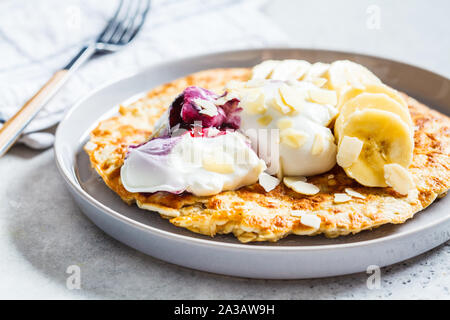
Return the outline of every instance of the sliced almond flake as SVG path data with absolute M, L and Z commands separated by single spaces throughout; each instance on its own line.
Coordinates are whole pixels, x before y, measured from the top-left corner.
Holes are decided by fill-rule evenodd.
M 224 96 L 220 97 L 214 101 L 214 104 L 217 106 L 221 106 L 228 102 L 229 100 L 233 100 L 227 96 L 229 95 L 227 94 Z
M 209 171 L 215 172 L 223 174 L 226 174 L 234 172 L 234 165 L 232 157 L 222 152 L 217 152 L 215 153 L 207 154 L 203 156 L 202 160 L 202 164 L 203 168 Z
M 290 183 L 298 181 L 307 182 L 307 178 L 303 176 L 293 176 L 289 177 L 284 177 L 284 182 Z
M 316 215 L 304 210 L 292 210 L 290 213 L 291 215 L 296 217 L 300 217 L 300 221 L 303 225 L 314 228 L 315 229 L 319 229 L 321 224 L 321 218 Z
M 337 95 L 335 91 L 328 90 L 319 88 L 309 89 L 309 96 L 311 101 L 321 104 L 328 104 L 334 106 L 337 104 Z
M 304 177 L 285 177 L 283 180 L 284 184 L 291 189 L 296 192 L 302 194 L 308 195 L 312 195 L 316 194 L 321 191 L 318 187 L 313 184 L 309 183 L 303 181 Z
M 322 134 L 321 133 L 317 133 L 315 137 L 311 151 L 311 154 L 314 155 L 318 155 L 322 153 L 324 149 L 324 138 Z
M 206 109 L 202 109 L 199 113 L 204 114 L 210 117 L 213 117 L 217 115 L 218 114 L 217 110 Z
M 280 182 L 280 180 L 279 179 L 268 174 L 264 172 L 262 172 L 259 176 L 259 184 L 263 187 L 266 192 L 269 192 L 276 188 Z
M 330 117 L 330 121 L 327 125 L 337 116 L 339 112 L 337 108 L 335 106 L 327 105 L 323 105 L 327 108 L 328 113 Z M 334 142 L 334 137 L 331 133 L 329 136 L 330 140 L 333 140 Z
M 213 102 L 206 100 L 198 98 L 193 99 L 193 101 L 196 105 L 202 108 L 203 109 L 199 111 L 199 113 L 207 115 L 211 117 L 216 116 L 218 113 L 216 105 Z
M 214 104 L 217 106 L 222 106 L 227 103 L 227 102 L 231 100 L 236 99 L 240 100 L 238 95 L 234 92 L 227 92 L 225 96 L 220 97 L 214 101 Z
M 313 78 L 311 81 L 313 84 L 320 88 L 324 86 L 327 82 L 328 80 L 325 78 L 317 77 L 319 78 Z
M 386 164 L 384 167 L 384 177 L 387 185 L 393 188 L 397 192 L 403 195 L 408 195 L 409 191 L 415 188 L 415 184 L 413 180 L 412 176 L 407 169 L 396 163 Z
M 218 130 L 218 129 L 214 127 L 209 127 L 211 128 L 208 128 L 207 132 L 207 136 L 209 137 L 213 137 L 217 136 L 220 132 L 220 130 Z
M 271 79 L 284 81 L 289 80 L 296 80 L 302 78 L 309 69 L 311 65 L 308 61 L 303 60 L 285 59 L 287 60 L 282 60 L 279 64 L 275 66 L 271 75 L 270 76 Z
M 192 100 L 195 104 L 203 109 L 213 109 L 213 110 L 217 109 L 216 105 L 211 101 L 199 98 L 196 98 Z
M 298 111 L 304 108 L 306 105 L 307 92 L 303 88 L 299 88 L 294 86 L 289 86 L 285 84 L 283 84 L 279 89 L 278 91 L 283 103 L 289 106 L 291 110 L 295 110 Z
M 275 60 L 267 60 L 257 65 L 252 68 L 252 79 L 268 79 L 272 73 L 274 69 L 280 62 L 281 61 Z
M 363 145 L 363 141 L 355 137 L 344 136 L 339 146 L 337 156 L 337 161 L 338 165 L 344 168 L 350 167 L 358 158 L 362 150 Z
M 409 190 L 406 201 L 411 204 L 414 204 L 418 202 L 419 191 L 415 188 L 410 190 Z
M 268 126 L 271 122 L 273 119 L 270 115 L 266 115 L 261 117 L 256 121 L 261 125 L 264 126 Z
M 243 106 L 245 111 L 249 114 L 261 114 L 265 113 L 267 109 L 267 105 L 265 103 L 265 97 L 263 93 L 259 90 L 255 90 L 251 92 L 250 92 L 243 98 L 242 103 Z
M 300 222 L 304 225 L 311 227 L 315 229 L 319 229 L 321 224 L 321 219 L 317 215 L 311 214 L 305 214 L 301 216 Z
M 277 127 L 280 129 L 285 129 L 293 127 L 293 125 L 294 123 L 292 119 L 284 118 L 283 118 L 277 121 Z
M 285 115 L 289 114 L 293 110 L 289 105 L 285 104 L 283 100 L 280 95 L 281 94 L 275 94 L 271 101 L 271 106 L 276 110 L 281 113 Z
M 280 131 L 280 143 L 284 144 L 292 148 L 301 148 L 307 140 L 308 136 L 307 134 L 299 130 L 297 130 L 292 128 L 288 128 Z
M 358 192 L 350 188 L 345 188 L 345 192 L 350 196 L 362 199 L 364 199 L 367 197 Z
M 348 195 L 345 193 L 335 193 L 334 196 L 334 200 L 332 200 L 336 203 L 343 203 L 351 200 L 352 198 Z

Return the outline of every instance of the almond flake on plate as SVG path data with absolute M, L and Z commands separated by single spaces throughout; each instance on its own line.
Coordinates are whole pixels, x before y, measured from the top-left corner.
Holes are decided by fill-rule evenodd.
M 269 192 L 277 187 L 280 182 L 280 180 L 279 179 L 268 174 L 264 172 L 259 175 L 259 184 L 263 187 L 266 192 Z
M 345 188 L 345 192 L 350 196 L 362 199 L 364 199 L 367 197 L 358 192 L 350 188 Z
M 414 189 L 415 185 L 411 175 L 407 169 L 396 163 L 386 164 L 384 167 L 384 175 L 387 185 L 391 187 L 397 192 L 403 195 L 407 195 L 410 190 Z
M 303 225 L 311 227 L 315 229 L 319 229 L 321 222 L 321 218 L 316 215 L 304 210 L 291 210 L 290 214 L 295 217 L 300 217 L 300 221 Z
M 283 180 L 284 184 L 291 189 L 296 192 L 302 194 L 308 195 L 312 195 L 317 194 L 320 190 L 318 187 L 313 184 L 305 182 L 307 180 L 303 177 L 285 177 Z
M 335 193 L 334 196 L 334 200 L 332 200 L 336 203 L 343 203 L 351 200 L 352 199 L 348 194 L 344 193 Z
M 315 229 L 319 229 L 321 224 L 321 219 L 317 215 L 311 214 L 303 214 L 305 215 L 301 215 L 300 222 L 304 225 L 311 227 Z

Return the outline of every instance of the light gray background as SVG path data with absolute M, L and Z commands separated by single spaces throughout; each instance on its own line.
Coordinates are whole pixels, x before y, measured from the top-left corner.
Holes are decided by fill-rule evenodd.
M 190 299 L 194 298 L 251 299 L 267 298 L 282 299 L 318 298 L 333 299 L 394 298 L 450 298 L 450 242 L 429 252 L 400 264 L 382 269 L 381 289 L 369 290 L 366 285 L 368 275 L 360 274 L 322 279 L 287 281 L 248 280 L 203 273 L 164 263 L 135 251 L 108 237 L 87 219 L 74 204 L 54 164 L 53 150 L 38 152 L 17 145 L 0 162 L 0 298 L 155 298 Z M 282 0 L 271 2 L 262 9 L 292 40 L 290 46 L 338 49 L 383 56 L 425 67 L 450 77 L 450 26 L 447 15 L 450 9 L 450 2 L 446 1 L 296 1 Z M 81 267 L 81 290 L 66 289 L 66 268 L 72 264 Z M 366 25 L 368 17 L 366 10 L 371 5 L 377 5 L 380 11 L 380 29 L 368 29 Z

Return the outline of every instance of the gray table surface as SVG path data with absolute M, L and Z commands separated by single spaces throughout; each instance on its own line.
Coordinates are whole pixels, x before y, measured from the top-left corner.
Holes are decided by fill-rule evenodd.
M 199 272 L 165 263 L 129 248 L 106 235 L 88 220 L 75 205 L 57 171 L 52 149 L 40 152 L 16 145 L 0 162 L 0 298 L 66 298 L 83 299 L 88 298 L 211 299 L 263 299 L 267 298 L 284 299 L 319 298 L 332 299 L 397 298 L 433 298 L 448 299 L 450 295 L 450 242 L 410 260 L 381 269 L 381 288 L 369 290 L 366 284 L 368 275 L 364 273 L 323 279 L 279 281 L 241 279 Z M 450 3 L 442 1 L 425 2 L 419 1 L 345 1 L 295 1 L 281 0 L 269 4 L 262 9 L 294 40 L 293 46 L 347 50 L 387 57 L 421 66 L 450 77 L 450 26 L 447 15 Z M 69 290 L 66 285 L 67 268 L 72 265 L 80 266 L 81 273 L 81 289 Z M 380 29 L 367 28 L 367 7 L 376 5 L 380 13 Z

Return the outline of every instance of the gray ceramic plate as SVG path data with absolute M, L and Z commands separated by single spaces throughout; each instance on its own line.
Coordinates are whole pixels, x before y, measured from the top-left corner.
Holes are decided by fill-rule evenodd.
M 450 80 L 425 70 L 405 64 L 384 59 L 355 54 L 320 50 L 288 49 L 263 49 L 219 53 L 175 61 L 147 68 L 136 74 L 100 88 L 78 103 L 70 110 L 58 128 L 55 145 L 56 160 L 60 171 L 76 201 L 87 216 L 109 235 L 140 251 L 169 262 L 196 269 L 217 273 L 244 277 L 282 279 L 322 277 L 365 271 L 369 265 L 385 266 L 407 259 L 433 248 L 449 239 L 450 215 L 448 210 L 450 202 L 449 196 L 440 200 L 404 224 L 383 226 L 373 231 L 365 231 L 356 235 L 329 239 L 322 237 L 290 236 L 276 243 L 261 243 L 241 244 L 232 236 L 205 237 L 174 226 L 157 214 L 126 205 L 111 191 L 104 184 L 92 169 L 82 147 L 87 140 L 88 134 L 100 120 L 117 112 L 117 105 L 158 85 L 203 69 L 222 67 L 250 67 L 265 59 L 283 59 L 290 58 L 329 62 L 340 59 L 350 59 L 366 66 L 373 71 L 386 83 L 409 94 L 446 114 L 450 114 Z

